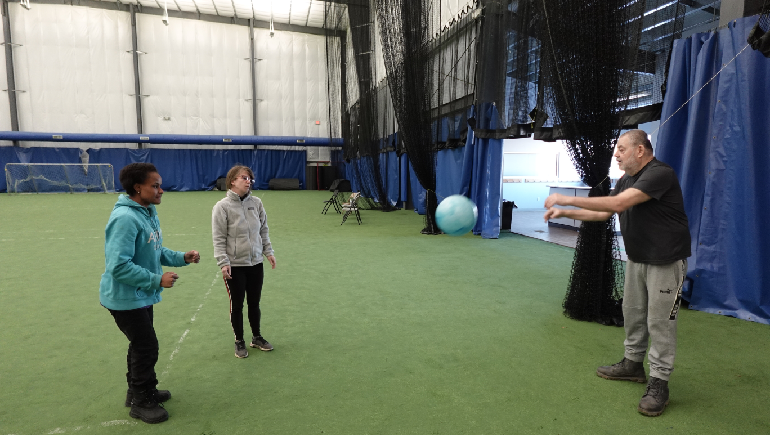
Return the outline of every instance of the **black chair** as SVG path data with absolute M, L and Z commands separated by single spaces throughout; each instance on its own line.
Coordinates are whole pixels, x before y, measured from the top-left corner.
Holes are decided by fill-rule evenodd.
M 341 213 L 341 205 L 338 199 L 337 200 L 338 195 L 338 191 L 334 190 L 333 194 L 329 200 L 324 201 L 325 205 L 322 212 L 325 215 L 331 206 L 333 206 L 336 212 L 339 214 Z
M 329 191 L 352 192 L 351 185 L 350 181 L 346 179 L 337 179 L 332 182 L 330 186 Z

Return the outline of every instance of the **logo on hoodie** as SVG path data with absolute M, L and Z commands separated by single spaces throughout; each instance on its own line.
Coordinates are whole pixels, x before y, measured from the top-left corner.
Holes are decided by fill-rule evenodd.
M 157 250 L 161 248 L 162 232 L 160 228 L 158 228 L 158 229 L 152 232 L 147 242 L 148 243 L 153 243 L 154 241 L 154 249 Z

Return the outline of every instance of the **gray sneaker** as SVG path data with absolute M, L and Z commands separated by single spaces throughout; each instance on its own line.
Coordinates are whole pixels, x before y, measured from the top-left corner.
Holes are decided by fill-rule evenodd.
M 603 378 L 611 380 L 626 380 L 641 383 L 645 383 L 647 379 L 646 378 L 643 362 L 634 362 L 624 357 L 620 362 L 610 366 L 602 366 L 597 368 L 597 375 Z
M 661 415 L 669 402 L 669 395 L 668 382 L 664 380 L 655 377 L 651 377 L 645 393 L 639 403 L 638 410 L 641 414 L 652 417 Z
M 244 340 L 240 340 L 235 342 L 235 356 L 239 358 L 244 358 L 248 357 L 248 352 L 246 349 L 245 342 Z
M 269 351 L 273 350 L 273 346 L 268 342 L 261 336 L 254 336 L 249 346 L 253 348 L 257 348 L 260 350 L 265 351 Z

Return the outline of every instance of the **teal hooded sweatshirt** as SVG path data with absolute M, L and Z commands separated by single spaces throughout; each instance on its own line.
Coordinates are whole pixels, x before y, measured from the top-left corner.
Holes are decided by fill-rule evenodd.
M 182 267 L 187 264 L 184 259 L 184 252 L 173 251 L 162 246 L 162 234 L 154 204 L 144 207 L 125 195 L 121 195 L 115 205 L 106 227 L 105 248 L 105 270 L 100 283 L 100 301 L 103 306 L 112 310 L 130 310 L 155 304 L 161 301 L 161 293 L 163 289 L 160 285 L 162 274 L 162 266 Z

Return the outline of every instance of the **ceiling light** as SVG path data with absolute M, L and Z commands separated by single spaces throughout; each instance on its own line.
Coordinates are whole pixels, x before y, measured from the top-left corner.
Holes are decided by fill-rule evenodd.
M 169 25 L 169 19 L 167 7 L 167 2 L 168 1 L 164 2 L 164 11 L 162 19 L 163 24 L 167 26 Z
M 273 13 L 272 6 L 272 2 L 271 0 L 270 9 L 271 9 L 270 12 L 271 13 L 270 18 L 270 25 L 269 34 L 271 38 L 274 37 L 275 32 L 274 31 Z

